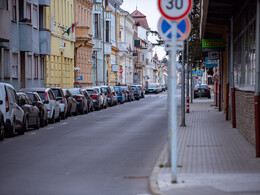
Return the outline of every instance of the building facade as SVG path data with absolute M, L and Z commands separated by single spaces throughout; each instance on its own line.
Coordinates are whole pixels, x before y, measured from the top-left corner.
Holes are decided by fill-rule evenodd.
M 76 41 L 74 45 L 75 49 L 74 50 L 74 56 L 75 64 L 74 62 L 75 70 L 75 81 L 78 86 L 77 81 L 81 87 L 93 86 L 92 73 L 92 49 L 94 45 L 92 41 L 93 34 L 92 33 L 92 14 L 91 14 L 93 7 L 94 3 L 93 5 L 92 1 L 84 0 L 74 0 L 74 10 L 76 26 L 75 29 L 75 33 Z
M 220 51 L 219 66 L 213 79 L 215 83 L 215 87 L 217 92 L 215 102 L 219 109 L 219 111 L 224 111 L 227 120 L 231 120 L 232 126 L 238 130 L 256 149 L 256 156 L 260 158 L 260 133 L 259 106 L 260 100 L 259 96 L 260 90 L 260 77 L 259 73 L 260 67 L 260 32 L 260 0 L 244 1 L 236 1 L 234 0 L 226 2 L 221 5 L 216 5 L 214 1 L 208 0 L 210 1 L 201 0 L 201 14 L 200 25 L 201 39 L 214 39 L 216 42 L 219 39 L 225 40 L 225 49 Z
M 120 10 L 120 24 L 119 41 L 118 45 L 119 49 L 120 64 L 119 65 L 119 82 L 122 84 L 133 84 L 134 61 L 133 53 L 134 45 L 134 29 L 135 19 L 130 16 L 129 12 L 122 10 Z
M 50 0 L 41 1 L 39 0 L 30 1 L 18 0 L 7 0 L 0 2 L 0 23 L 2 27 L 0 31 L 0 81 L 12 84 L 17 89 L 28 87 L 43 87 L 45 84 L 45 59 L 50 53 L 50 31 L 45 28 L 45 7 L 50 6 Z
M 73 87 L 74 79 L 74 47 L 75 35 L 74 4 L 74 0 L 68 0 L 58 1 L 54 0 L 56 1 L 51 1 L 50 7 L 46 8 L 46 18 L 45 16 L 46 24 L 46 28 L 51 31 L 51 55 L 46 58 L 46 69 L 45 86 L 53 86 L 67 88 Z

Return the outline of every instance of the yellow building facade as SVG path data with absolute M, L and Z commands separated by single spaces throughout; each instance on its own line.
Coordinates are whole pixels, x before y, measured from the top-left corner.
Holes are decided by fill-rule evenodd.
M 53 86 L 65 88 L 69 88 L 74 86 L 74 50 L 75 30 L 73 24 L 75 23 L 74 18 L 74 4 L 73 0 L 51 0 L 51 3 L 50 7 L 46 8 L 46 28 L 51 31 L 51 55 L 46 57 L 46 65 L 45 86 Z

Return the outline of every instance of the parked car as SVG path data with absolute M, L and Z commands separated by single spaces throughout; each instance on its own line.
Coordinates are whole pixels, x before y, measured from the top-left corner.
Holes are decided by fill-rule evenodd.
M 67 101 L 68 106 L 67 111 L 67 116 L 72 116 L 72 114 L 77 115 L 78 115 L 77 101 L 75 99 L 71 93 L 68 89 L 63 89 L 63 92 L 65 97 Z
M 111 93 L 111 97 L 113 98 L 114 105 L 117 105 L 118 103 L 117 95 L 113 87 L 114 86 L 108 86 L 108 87 L 110 90 L 112 94 Z
M 131 86 L 132 91 L 133 89 L 135 99 L 138 100 L 140 100 L 141 96 L 141 93 L 138 87 L 136 86 Z
M 5 136 L 4 121 L 3 115 L 0 109 L 0 140 L 4 140 Z M 0 106 L 3 102 L 2 99 L 1 101 L 0 99 Z
M 33 103 L 33 105 L 37 107 L 39 109 L 40 113 L 40 126 L 43 127 L 47 125 L 48 125 L 48 116 L 47 118 L 48 113 L 47 109 L 37 92 L 26 92 L 25 94 L 30 98 Z
M 103 107 L 103 97 L 99 94 L 95 88 L 86 88 L 86 90 L 89 94 L 91 97 L 92 98 L 95 109 L 96 110 L 101 110 Z
M 211 99 L 211 88 L 208 87 L 210 86 L 203 84 L 199 85 L 196 85 L 194 89 L 194 98 L 203 97 L 208 97 L 208 99 Z
M 103 100 L 103 108 L 105 108 L 105 110 L 108 106 L 107 96 L 106 96 L 101 87 L 97 86 L 96 86 L 92 88 L 95 88 L 97 91 L 101 96 Z
M 20 106 L 18 104 L 18 98 L 15 90 L 12 85 L 5 83 L 0 83 L 0 109 L 3 115 L 5 130 L 6 133 L 12 136 L 18 133 L 23 135 L 24 131 L 23 125 L 24 123 L 24 112 Z
M 120 104 L 125 103 L 126 99 L 126 94 L 125 94 L 120 86 L 115 86 L 113 87 L 117 95 L 117 98 L 118 102 L 122 103 Z
M 46 107 L 48 112 L 47 116 L 49 120 L 49 122 L 54 123 L 55 123 L 55 121 L 59 122 L 60 120 L 60 108 L 59 103 L 60 102 L 56 101 L 56 98 L 51 88 L 24 88 L 26 89 L 21 89 L 20 91 L 25 93 L 28 92 L 37 92 L 42 100 Z
M 89 112 L 93 112 L 94 110 L 94 105 L 93 100 L 91 96 L 86 89 L 81 90 L 83 91 L 84 95 L 86 98 L 87 99 L 88 107 Z
M 29 127 L 33 127 L 35 129 L 39 129 L 40 127 L 40 113 L 39 109 L 35 106 L 34 106 L 32 101 L 25 93 L 21 92 L 17 93 L 17 94 L 19 105 L 23 110 L 24 112 L 24 131 L 27 131 Z
M 101 88 L 104 94 L 106 95 L 108 103 L 109 106 L 113 106 L 116 105 L 117 100 L 113 94 L 113 90 L 112 92 L 111 87 L 107 86 L 101 86 Z
M 60 115 L 62 119 L 65 119 L 67 116 L 67 111 L 68 107 L 67 100 L 63 92 L 62 88 L 58 87 L 51 87 L 52 90 L 56 97 L 56 101 L 59 101 L 60 111 Z
M 85 97 L 83 92 L 82 89 L 78 88 L 70 88 L 67 90 L 69 90 L 77 102 L 77 106 L 78 110 L 81 114 L 88 113 L 88 103 L 86 97 Z
M 145 96 L 145 91 L 142 86 L 143 85 L 131 85 L 133 86 L 137 86 L 139 90 L 141 93 L 141 98 L 144 98 Z
M 125 93 L 126 98 L 126 102 L 132 101 L 131 100 L 130 93 L 127 87 L 128 86 L 121 86 L 122 91 Z
M 146 93 L 154 93 L 158 94 L 160 91 L 160 89 L 157 83 L 149 83 L 148 86 L 148 91 L 147 89 Z

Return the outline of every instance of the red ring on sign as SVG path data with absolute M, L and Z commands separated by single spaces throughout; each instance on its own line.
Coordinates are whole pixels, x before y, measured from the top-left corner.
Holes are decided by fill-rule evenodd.
M 158 0 L 158 6 L 161 13 L 164 17 L 170 20 L 178 20 L 186 16 L 190 11 L 192 7 L 192 0 L 189 0 L 189 4 L 188 8 L 185 12 L 185 13 L 180 16 L 176 17 L 172 17 L 165 14 L 161 6 L 161 0 Z

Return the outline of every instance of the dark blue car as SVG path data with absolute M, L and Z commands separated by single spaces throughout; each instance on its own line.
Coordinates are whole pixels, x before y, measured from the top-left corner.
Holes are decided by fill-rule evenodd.
M 126 94 L 125 94 L 120 86 L 113 86 L 114 89 L 117 95 L 117 98 L 118 102 L 123 103 L 126 101 Z

